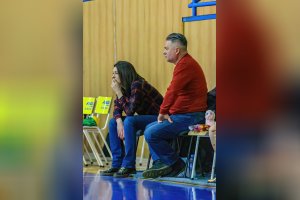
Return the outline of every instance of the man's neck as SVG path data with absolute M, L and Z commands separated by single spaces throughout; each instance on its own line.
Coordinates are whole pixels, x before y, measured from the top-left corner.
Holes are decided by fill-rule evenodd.
M 181 53 L 178 58 L 176 62 L 173 64 L 177 65 L 177 63 L 189 52 L 186 51 L 182 53 Z

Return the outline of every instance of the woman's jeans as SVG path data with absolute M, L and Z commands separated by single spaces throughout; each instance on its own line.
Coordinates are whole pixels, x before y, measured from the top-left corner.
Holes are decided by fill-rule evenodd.
M 178 137 L 180 133 L 184 131 L 189 131 L 188 126 L 201 123 L 205 123 L 205 112 L 194 112 L 196 113 L 176 114 L 170 116 L 173 121 L 173 123 L 168 122 L 168 120 L 164 120 L 163 122 L 159 123 L 156 121 L 148 125 L 147 126 L 145 132 L 144 130 L 144 135 L 149 147 L 150 151 L 153 161 L 160 160 L 167 165 L 172 165 L 177 161 L 179 157 L 169 143 L 169 141 Z
M 136 145 L 136 132 L 139 130 L 144 130 L 147 125 L 152 122 L 157 121 L 157 115 L 136 115 L 132 116 L 128 116 L 123 119 L 124 131 L 124 140 L 125 146 L 122 140 L 118 137 L 116 120 L 114 118 L 110 120 L 109 127 L 109 132 L 110 146 L 113 158 L 112 163 L 112 167 L 115 168 L 125 167 L 126 168 L 135 168 L 137 143 Z

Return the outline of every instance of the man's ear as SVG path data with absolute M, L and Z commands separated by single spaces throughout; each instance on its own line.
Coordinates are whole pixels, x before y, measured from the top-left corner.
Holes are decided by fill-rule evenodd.
M 180 48 L 177 47 L 175 50 L 176 55 L 178 55 L 180 52 Z

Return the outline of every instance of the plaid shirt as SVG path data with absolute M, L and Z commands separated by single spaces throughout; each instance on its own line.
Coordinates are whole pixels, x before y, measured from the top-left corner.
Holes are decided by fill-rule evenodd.
M 162 95 L 151 85 L 146 81 L 141 79 L 133 82 L 131 86 L 131 91 L 130 96 L 124 96 L 124 93 L 123 95 L 120 99 L 116 98 L 114 102 L 114 109 L 113 116 L 116 120 L 122 116 L 122 112 L 124 111 L 127 116 L 131 116 L 135 114 L 136 113 L 140 115 L 158 115 L 161 103 L 162 103 L 163 99 Z

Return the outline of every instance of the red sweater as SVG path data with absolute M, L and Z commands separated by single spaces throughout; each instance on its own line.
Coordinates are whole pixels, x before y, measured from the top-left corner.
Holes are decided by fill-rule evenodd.
M 162 105 L 160 107 L 160 114 L 173 114 L 188 113 L 206 111 L 207 105 L 207 85 L 205 77 L 203 72 L 199 64 L 187 53 L 176 65 L 173 72 L 173 77 L 165 95 Z

